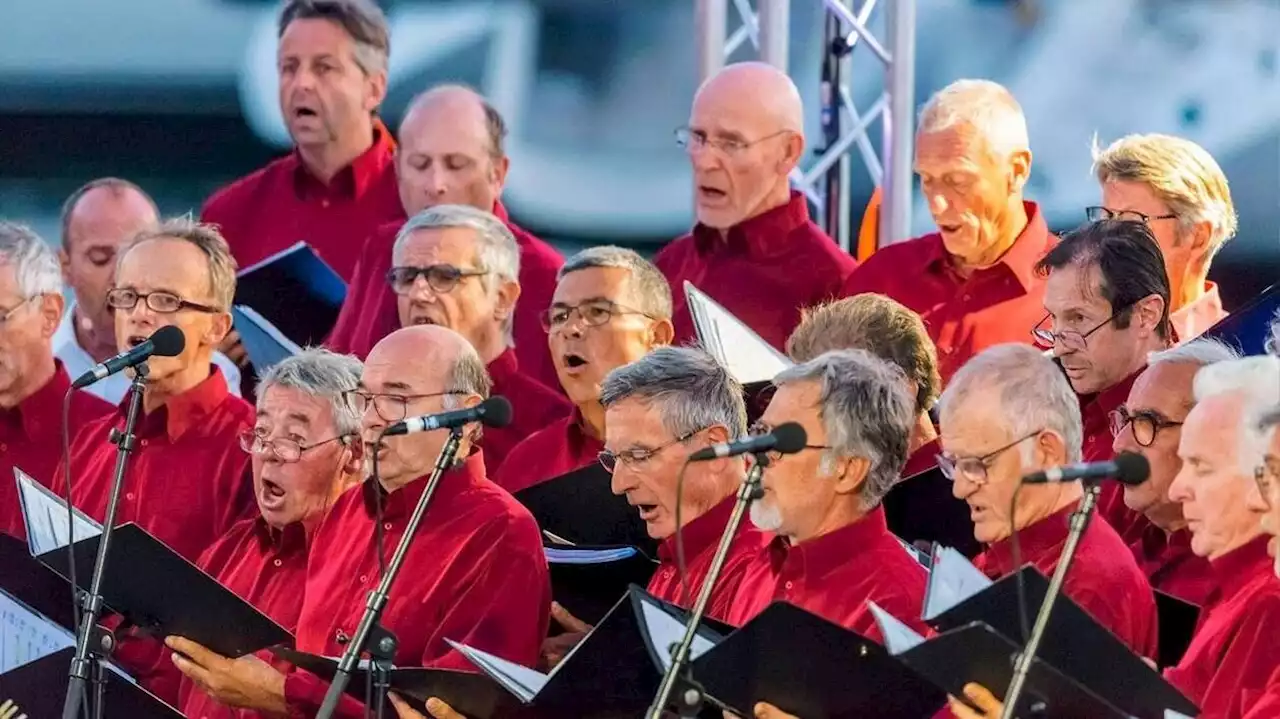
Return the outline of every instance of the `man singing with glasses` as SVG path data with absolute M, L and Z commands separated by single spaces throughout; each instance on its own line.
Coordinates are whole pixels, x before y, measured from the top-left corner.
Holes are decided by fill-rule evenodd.
M 306 580 L 309 543 L 319 525 L 340 494 L 363 477 L 363 445 L 359 440 L 360 418 L 346 398 L 362 377 L 360 361 L 320 349 L 309 349 L 270 368 L 259 382 L 256 425 L 240 434 L 240 447 L 252 458 L 254 492 L 260 514 L 237 523 L 201 555 L 196 565 L 289 631 L 294 632 L 302 604 L 300 594 Z M 174 652 L 171 663 L 184 674 L 179 695 L 184 716 L 212 719 L 245 718 L 235 708 L 269 711 L 273 698 L 282 696 L 283 676 L 266 663 L 272 660 L 269 651 L 234 660 L 218 655 L 188 639 L 171 636 L 165 641 Z
M 513 406 L 512 422 L 508 427 L 488 429 L 481 444 L 488 470 L 496 474 L 508 453 L 520 440 L 570 414 L 570 405 L 561 394 L 543 384 L 520 366 L 513 342 L 513 326 L 519 297 L 520 249 L 510 229 L 491 213 L 464 205 L 438 205 L 417 213 L 399 230 L 386 280 L 395 294 L 400 327 L 435 325 L 450 328 L 469 341 L 485 364 L 493 383 L 493 393 L 507 398 Z

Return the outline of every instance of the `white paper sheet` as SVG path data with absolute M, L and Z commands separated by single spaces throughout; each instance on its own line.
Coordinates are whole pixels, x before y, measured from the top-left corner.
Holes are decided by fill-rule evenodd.
M 101 534 L 102 526 L 76 508 L 69 522 L 66 501 L 36 481 L 20 469 L 15 467 L 14 475 L 23 514 L 29 549 L 33 556 L 64 548 L 70 543 L 72 535 L 68 530 L 72 525 L 74 529 L 74 540 L 78 541 Z

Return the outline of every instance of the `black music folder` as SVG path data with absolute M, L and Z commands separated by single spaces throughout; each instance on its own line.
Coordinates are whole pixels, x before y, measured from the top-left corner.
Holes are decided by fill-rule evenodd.
M 909 543 L 939 544 L 952 547 L 970 559 L 980 553 L 982 548 L 973 535 L 973 525 L 968 504 L 952 495 L 953 483 L 944 476 L 937 466 L 898 481 L 884 497 L 883 503 L 888 528 L 896 536 Z
M 135 524 L 126 522 L 115 529 L 102 583 L 102 594 L 107 607 L 144 632 L 160 637 L 176 635 L 191 639 L 223 656 L 236 658 L 276 644 L 293 643 L 289 632 Z M 75 542 L 76 578 L 81 588 L 87 590 L 90 583 L 100 536 L 94 536 Z M 64 547 L 39 554 L 37 559 L 62 577 L 68 577 L 68 552 Z
M 611 489 L 611 476 L 597 461 L 547 481 L 516 492 L 514 497 L 531 512 L 542 530 L 576 545 L 615 546 L 633 546 L 649 557 L 656 556 L 657 542 L 650 537 L 637 509 L 629 504 L 624 496 L 614 495 Z
M 320 344 L 333 327 L 347 292 L 346 284 L 338 274 L 322 260 L 307 243 L 300 242 L 238 272 L 234 304 L 249 306 L 296 345 L 303 347 Z
M 20 711 L 32 719 L 61 716 L 68 686 L 69 669 L 75 649 L 67 648 L 0 675 L 0 701 L 9 700 L 16 704 Z M 112 667 L 104 667 L 103 716 L 107 719 L 181 719 L 182 714 Z
M 1266 288 L 1256 297 L 1204 332 L 1201 336 L 1217 339 L 1240 349 L 1244 355 L 1261 355 L 1267 352 L 1267 343 L 1273 322 L 1280 307 L 1280 283 Z M 1186 340 L 1192 338 L 1180 338 Z
M 632 585 L 647 585 L 657 566 L 657 562 L 634 547 L 599 547 L 550 545 L 545 547 L 554 599 L 576 617 L 592 625 L 598 623 L 613 607 Z
M 1159 645 L 1157 663 L 1161 669 L 1176 666 L 1186 652 L 1192 638 L 1200 616 L 1200 607 L 1158 590 L 1154 590 L 1159 626 Z
M 30 555 L 27 543 L 11 536 L 0 533 L 0 589 L 38 612 L 56 624 L 69 631 L 74 631 L 75 627 L 72 592 L 64 579 Z
M 786 602 L 776 602 L 696 660 L 692 667 L 693 677 L 702 684 L 714 702 L 748 718 L 755 703 L 765 701 L 789 713 L 807 719 L 850 719 L 873 716 L 882 719 L 917 719 L 931 716 L 944 705 L 946 695 L 895 659 L 879 644 Z

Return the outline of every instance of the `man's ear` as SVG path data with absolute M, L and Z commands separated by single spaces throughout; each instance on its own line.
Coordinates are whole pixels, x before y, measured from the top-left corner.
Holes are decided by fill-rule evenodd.
M 506 320 L 514 313 L 517 301 L 521 293 L 521 287 L 517 280 L 502 280 L 497 288 L 497 300 L 494 310 L 494 319 L 502 322 Z
M 1153 294 L 1141 300 L 1135 304 L 1132 314 L 1131 323 L 1138 322 L 1143 329 L 1154 334 L 1161 319 L 1164 315 L 1165 301 L 1162 297 Z
M 1030 150 L 1024 148 L 1013 152 L 1009 158 L 1011 187 L 1009 189 L 1010 194 L 1021 194 L 1029 178 L 1032 162 L 1032 154 Z
M 649 331 L 649 345 L 650 349 L 662 346 L 669 346 L 674 340 L 674 327 L 672 321 L 668 319 L 661 319 L 653 322 Z
M 203 341 L 213 348 L 217 348 L 229 333 L 233 326 L 231 314 L 228 312 L 222 312 L 211 315 L 210 327 L 203 337 Z
M 865 483 L 868 478 L 871 465 L 868 459 L 861 457 L 844 457 L 837 459 L 834 473 L 837 478 L 835 489 L 838 494 L 847 495 L 857 493 Z
M 362 478 L 364 470 L 365 448 L 358 433 L 349 437 L 345 443 L 347 457 L 341 467 L 341 472 L 348 477 L 355 477 L 357 482 Z
M 789 132 L 783 145 L 783 154 L 780 160 L 779 174 L 786 175 L 798 166 L 804 154 L 805 144 L 803 136 L 797 132 Z
M 1068 455 L 1065 442 L 1059 434 L 1053 431 L 1046 430 L 1037 435 L 1034 441 L 1034 456 L 1037 463 L 1040 467 L 1057 467 L 1066 464 Z

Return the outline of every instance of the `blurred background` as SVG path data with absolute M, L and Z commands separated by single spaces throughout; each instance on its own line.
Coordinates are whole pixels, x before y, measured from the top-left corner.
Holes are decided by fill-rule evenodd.
M 1188 137 L 1207 147 L 1227 172 L 1240 218 L 1240 233 L 1214 264 L 1229 309 L 1280 277 L 1280 0 L 918 0 L 916 102 L 959 77 L 988 77 L 1010 86 L 1027 113 L 1035 158 L 1029 196 L 1042 204 L 1051 226 L 1064 230 L 1084 220 L 1083 207 L 1097 201 L 1097 187 L 1089 172 L 1091 137 L 1104 144 L 1129 132 L 1168 132 Z M 684 122 L 696 83 L 693 0 L 381 0 L 392 25 L 391 93 L 383 114 L 393 128 L 411 95 L 437 82 L 462 81 L 477 87 L 505 113 L 511 128 L 512 172 L 504 200 L 517 221 L 569 251 L 587 244 L 617 242 L 650 252 L 687 229 L 692 218 L 688 160 L 674 144 L 672 130 Z M 211 190 L 287 151 L 288 139 L 275 101 L 275 0 L 4 0 L 0 20 L 0 215 L 31 224 L 52 241 L 57 240 L 57 214 L 64 196 L 82 182 L 107 174 L 129 177 L 150 191 L 167 214 L 196 211 Z M 790 69 L 809 107 L 811 145 L 820 137 L 817 114 L 824 9 L 820 0 L 792 0 Z M 859 107 L 867 107 L 883 91 L 883 66 L 861 45 L 854 51 L 851 90 Z M 860 161 L 853 162 L 854 232 L 873 187 Z M 928 232 L 933 226 L 917 195 L 912 232 Z M 883 10 L 877 8 L 870 25 L 882 37 Z M 732 60 L 754 58 L 749 42 Z M 740 21 L 731 10 L 729 32 Z

